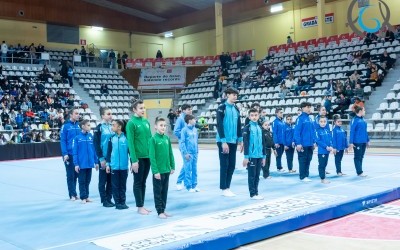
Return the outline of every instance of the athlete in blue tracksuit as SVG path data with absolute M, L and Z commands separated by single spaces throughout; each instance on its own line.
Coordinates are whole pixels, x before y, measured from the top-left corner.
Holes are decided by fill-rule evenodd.
M 249 113 L 250 123 L 243 128 L 244 159 L 243 165 L 247 167 L 248 173 L 248 185 L 250 196 L 253 199 L 260 200 L 264 198 L 258 194 L 258 188 L 260 172 L 263 165 L 265 165 L 266 153 L 266 140 L 263 134 L 262 128 L 258 125 L 258 111 L 255 109 L 250 109 Z
M 220 169 L 220 188 L 223 192 L 222 195 L 229 197 L 236 196 L 230 189 L 231 182 L 236 163 L 236 156 L 237 146 L 242 147 L 242 142 L 243 142 L 241 125 L 240 112 L 235 103 L 237 101 L 238 91 L 232 88 L 229 88 L 224 91 L 227 96 L 227 100 L 218 107 L 217 112 L 217 132 L 216 139 L 219 151 Z
M 195 126 L 196 121 L 193 115 L 185 115 L 185 121 L 187 125 L 181 130 L 181 134 L 179 144 L 179 148 L 184 158 L 184 167 L 183 165 L 185 175 L 184 178 L 184 185 L 189 192 L 196 192 L 201 191 L 197 187 L 197 171 L 198 149 L 198 135 L 197 130 Z
M 294 132 L 294 140 L 298 154 L 299 168 L 299 174 L 300 180 L 307 182 L 312 181 L 308 178 L 309 172 L 310 163 L 312 159 L 315 140 L 315 130 L 313 122 L 309 115 L 311 112 L 311 103 L 307 102 L 302 102 L 300 106 L 302 110 L 301 115 L 297 118 L 295 127 Z
M 187 104 L 183 104 L 181 107 L 182 114 L 181 112 L 181 114 L 177 119 L 175 123 L 174 134 L 178 139 L 178 143 L 179 142 L 181 137 L 181 133 L 182 129 L 186 126 L 185 120 L 185 116 L 187 115 L 191 115 L 192 113 L 192 109 L 191 105 Z M 185 168 L 183 167 L 182 167 L 179 175 L 177 181 L 177 189 L 180 190 L 183 188 L 182 184 L 184 180 L 185 176 L 185 171 L 184 173 Z M 185 156 L 181 153 L 183 160 L 184 163 L 185 161 Z
M 284 151 L 284 140 L 285 124 L 283 120 L 283 112 L 281 108 L 277 108 L 275 112 L 276 114 L 276 119 L 273 121 L 272 126 L 272 132 L 276 150 L 277 152 L 276 160 L 277 168 L 278 171 L 283 171 L 281 159 Z
M 367 124 L 363 117 L 364 117 L 365 113 L 365 109 L 362 107 L 356 106 L 354 112 L 355 110 L 356 115 L 351 122 L 349 148 L 354 149 L 354 162 L 356 170 L 358 176 L 362 177 L 366 177 L 368 175 L 363 174 L 362 164 L 367 145 L 369 145 L 369 138 L 367 130 Z
M 333 130 L 332 133 L 332 141 L 333 151 L 335 155 L 335 161 L 336 171 L 339 176 L 343 176 L 344 174 L 342 173 L 341 166 L 341 162 L 343 158 L 344 152 L 347 151 L 348 147 L 347 132 L 341 127 L 342 123 L 340 116 L 335 116 L 334 121 L 335 125 Z
M 83 120 L 80 125 L 82 132 L 74 138 L 73 143 L 73 158 L 75 170 L 78 174 L 80 199 L 81 199 L 83 203 L 89 202 L 89 185 L 91 181 L 92 172 L 92 168 L 96 167 L 96 171 L 98 168 L 98 159 L 95 150 L 93 142 L 93 135 L 89 132 L 91 128 L 89 120 Z
M 127 139 L 124 133 L 120 130 L 109 139 L 108 143 L 106 159 L 107 163 L 107 172 L 111 173 L 112 181 L 111 179 L 113 196 L 116 204 L 116 209 L 125 209 L 129 208 L 126 204 L 126 183 L 127 183 L 129 159 L 128 157 L 129 151 Z M 118 124 L 115 126 L 123 126 L 123 124 L 119 124 L 117 120 L 113 122 Z
M 286 117 L 286 121 L 284 129 L 284 137 L 283 139 L 284 143 L 284 147 L 286 155 L 287 162 L 289 173 L 293 173 L 297 170 L 293 170 L 293 166 L 294 150 L 294 125 L 292 121 L 292 117 L 291 115 L 287 115 Z
M 104 207 L 112 207 L 115 205 L 111 202 L 112 197 L 111 174 L 106 173 L 106 158 L 108 147 L 108 143 L 110 139 L 115 133 L 111 130 L 111 125 L 109 121 L 104 121 L 99 124 L 94 131 L 94 144 L 97 156 L 99 160 L 101 167 L 99 171 L 99 180 L 98 187 L 100 195 L 101 201 Z
M 318 167 L 319 175 L 321 179 L 321 182 L 326 184 L 330 182 L 326 180 L 325 181 L 326 168 L 328 161 L 330 152 L 333 150 L 332 145 L 332 135 L 327 124 L 327 118 L 323 116 L 321 116 L 319 120 L 319 126 L 316 130 L 315 136 L 316 136 L 315 140 L 318 146 L 318 163 L 319 163 Z
M 74 167 L 73 157 L 72 142 L 75 137 L 80 134 L 80 130 L 78 119 L 79 121 L 79 114 L 78 109 L 71 109 L 69 115 L 71 120 L 66 121 L 61 128 L 60 135 L 60 141 L 61 151 L 64 163 L 66 170 L 66 174 L 69 197 L 72 200 L 76 200 L 78 199 L 76 190 L 76 186 L 78 175 L 75 171 L 75 165 Z

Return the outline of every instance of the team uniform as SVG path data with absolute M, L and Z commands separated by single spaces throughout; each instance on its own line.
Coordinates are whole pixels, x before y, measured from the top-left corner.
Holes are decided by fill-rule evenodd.
M 318 146 L 318 169 L 321 180 L 325 179 L 326 172 L 326 168 L 328 161 L 330 152 L 325 148 L 330 147 L 332 147 L 332 136 L 328 126 L 327 126 L 323 128 L 319 126 L 316 130 L 316 138 L 315 140 Z
M 198 136 L 197 129 L 192 125 L 187 125 L 182 129 L 179 144 L 179 148 L 182 155 L 184 159 L 184 165 L 183 167 L 185 175 L 184 178 L 184 184 L 187 190 L 191 190 L 191 189 L 195 190 L 197 186 L 197 171 L 198 149 Z M 188 154 L 190 155 L 190 159 L 188 160 L 184 157 Z
M 363 117 L 355 116 L 351 122 L 350 133 L 350 138 L 349 142 L 350 144 L 354 144 L 354 162 L 357 174 L 358 175 L 364 174 L 363 173 L 363 171 L 362 166 L 367 144 L 369 141 L 369 137 L 367 131 L 367 124 Z
M 277 153 L 276 160 L 277 167 L 278 171 L 282 170 L 282 161 L 281 161 L 284 150 L 284 140 L 285 124 L 283 120 L 283 117 L 282 119 L 277 116 L 276 115 L 276 119 L 273 121 L 272 126 L 272 131 L 273 137 L 275 144 L 279 144 L 279 147 L 276 148 Z
M 348 147 L 347 134 L 347 133 L 343 128 L 339 126 L 335 126 L 332 132 L 332 145 L 333 147 L 336 151 L 335 158 L 335 162 L 336 170 L 337 174 L 342 173 L 341 166 L 341 162 L 343 158 L 344 152 Z
M 284 146 L 288 147 L 287 151 L 286 149 L 285 151 L 288 169 L 290 171 L 294 170 L 293 169 L 293 161 L 295 148 L 293 147 L 294 137 L 294 125 L 292 124 L 285 123 L 284 133 L 284 137 L 283 142 L 284 140 Z

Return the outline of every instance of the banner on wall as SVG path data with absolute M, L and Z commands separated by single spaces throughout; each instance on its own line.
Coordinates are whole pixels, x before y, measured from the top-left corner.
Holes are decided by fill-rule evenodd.
M 186 67 L 167 67 L 165 68 L 145 68 L 141 69 L 139 81 L 139 86 L 138 84 L 139 89 L 162 89 L 174 87 L 184 87 L 186 80 Z
M 303 28 L 307 28 L 311 27 L 318 26 L 318 17 L 316 16 L 313 17 L 305 18 L 301 20 L 301 27 Z M 325 14 L 325 23 L 328 24 L 333 23 L 334 21 L 334 13 L 327 13 L 329 14 Z

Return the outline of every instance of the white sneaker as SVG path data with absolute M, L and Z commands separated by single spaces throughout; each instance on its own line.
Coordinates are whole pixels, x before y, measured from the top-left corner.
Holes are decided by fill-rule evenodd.
M 306 177 L 300 181 L 307 182 L 311 182 L 312 180 L 307 177 Z
M 277 172 L 285 172 L 285 170 L 284 169 L 281 169 L 277 170 Z
M 229 188 L 228 191 L 231 195 L 232 196 L 236 196 L 235 192 L 234 194 Z
M 258 195 L 256 195 L 250 198 L 253 200 L 263 200 L 264 198 L 265 197 Z
M 196 192 L 195 189 L 189 189 L 188 191 L 191 193 L 195 193 Z
M 226 197 L 232 197 L 236 195 L 229 191 L 231 190 L 227 189 L 226 189 L 222 191 L 222 195 Z
M 177 190 L 179 191 L 183 189 L 183 184 L 177 184 L 176 187 Z
M 200 192 L 201 190 L 200 189 L 196 187 L 195 189 L 194 187 L 195 192 Z

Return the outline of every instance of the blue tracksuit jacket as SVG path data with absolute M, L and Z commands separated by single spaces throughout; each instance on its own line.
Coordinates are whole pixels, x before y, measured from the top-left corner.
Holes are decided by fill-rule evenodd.
M 307 113 L 304 112 L 297 118 L 296 123 L 294 130 L 294 141 L 296 145 L 301 145 L 305 147 L 309 146 L 313 146 L 313 145 L 315 141 L 315 131 L 314 124 L 312 120 Z
M 344 149 L 348 148 L 347 133 L 342 127 L 336 126 L 335 126 L 332 132 L 332 144 L 334 149 L 339 150 L 344 150 Z
M 326 150 L 326 147 L 332 147 L 332 136 L 328 126 L 327 126 L 323 128 L 319 126 L 316 130 L 315 136 L 317 137 L 315 139 L 318 146 L 318 154 L 329 154 L 330 152 Z
M 194 126 L 190 125 L 187 125 L 182 129 L 179 144 L 179 148 L 183 156 L 187 154 L 196 155 L 198 154 L 198 135 L 197 130 Z
M 178 138 L 179 141 L 181 138 L 181 130 L 186 126 L 185 119 L 186 114 L 182 112 L 180 116 L 178 118 L 175 123 L 174 131 L 174 135 Z
M 67 120 L 61 128 L 60 137 L 60 141 L 62 156 L 69 155 L 73 155 L 72 144 L 73 139 L 82 132 L 79 126 L 79 121 L 73 122 L 71 120 Z
M 284 143 L 285 123 L 284 123 L 283 119 L 281 119 L 276 116 L 276 119 L 273 121 L 272 126 L 273 137 L 275 144 L 284 144 Z
M 266 157 L 266 143 L 264 135 L 263 137 L 263 132 L 261 127 L 259 126 L 257 122 L 250 121 L 248 125 L 246 125 L 243 129 L 244 154 L 244 158 L 248 159 L 257 158 L 261 158 L 265 159 Z
M 124 133 L 119 134 L 121 135 L 116 134 L 112 135 L 109 139 L 108 142 L 106 158 L 107 165 L 113 170 L 126 170 L 128 169 L 129 161 L 129 151 L 127 138 Z
M 93 135 L 90 133 L 82 132 L 74 138 L 72 143 L 73 153 L 73 157 L 74 165 L 79 166 L 81 170 L 82 169 L 93 168 L 96 163 L 97 165 L 98 159 L 96 155 L 94 146 L 93 141 Z
M 231 143 L 235 144 L 243 141 L 241 125 L 240 114 L 239 110 L 236 105 L 225 102 L 218 107 L 217 114 L 217 132 L 216 141 L 223 143 Z
M 94 144 L 97 156 L 99 159 L 99 161 L 103 161 L 106 158 L 108 150 L 108 143 L 111 137 L 115 134 L 111 129 L 111 124 L 107 123 L 101 123 L 95 128 L 94 133 Z
M 293 142 L 294 142 L 294 125 L 289 124 L 285 123 L 284 132 L 284 146 L 291 147 Z
M 364 119 L 363 117 L 355 116 L 351 122 L 350 135 L 350 139 L 349 143 L 351 144 L 356 143 L 365 143 L 369 142 L 369 137 L 367 131 L 367 124 Z

